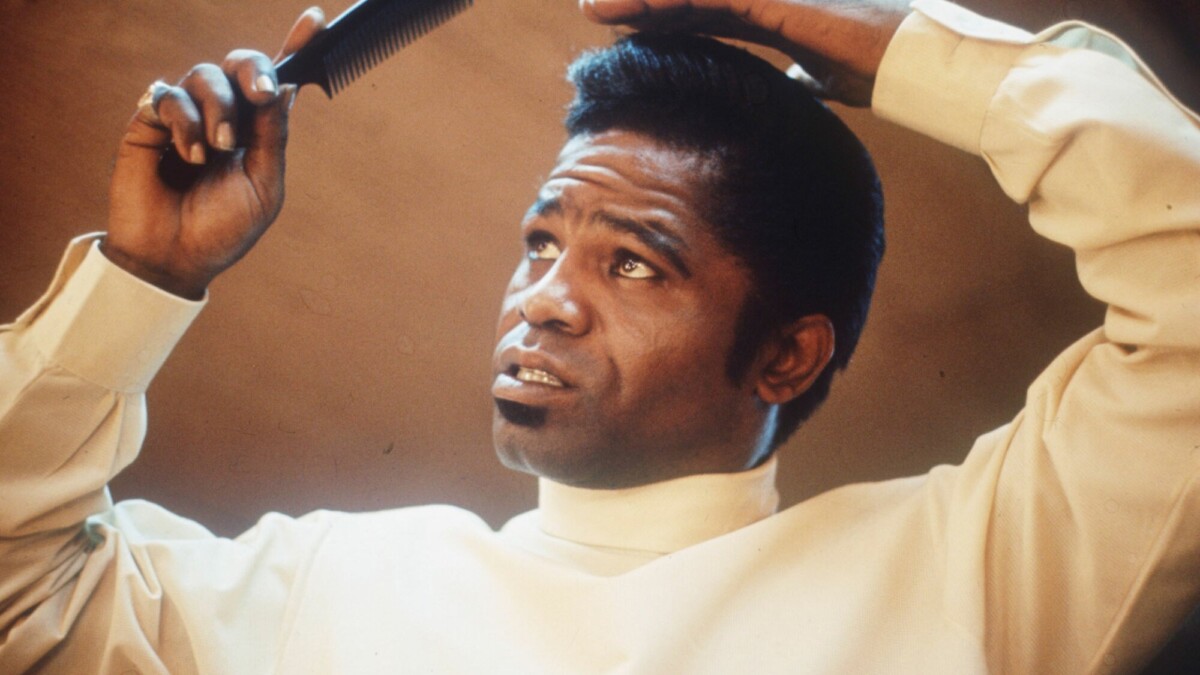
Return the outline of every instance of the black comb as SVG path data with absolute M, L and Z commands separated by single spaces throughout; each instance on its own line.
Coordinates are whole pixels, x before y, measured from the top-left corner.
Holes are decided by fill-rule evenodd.
M 294 54 L 281 61 L 276 68 L 279 82 L 299 85 L 316 84 L 330 97 L 339 92 L 364 73 L 402 48 L 448 20 L 471 5 L 474 0 L 361 0 L 331 22 L 326 30 Z
M 279 84 L 316 84 L 331 98 L 363 74 L 410 43 L 437 27 L 473 4 L 473 0 L 360 0 L 328 24 L 327 28 L 296 52 L 277 64 L 276 73 Z M 159 164 L 159 175 L 168 186 L 180 191 L 186 190 L 199 176 L 204 167 L 185 162 L 171 145 L 165 150 Z

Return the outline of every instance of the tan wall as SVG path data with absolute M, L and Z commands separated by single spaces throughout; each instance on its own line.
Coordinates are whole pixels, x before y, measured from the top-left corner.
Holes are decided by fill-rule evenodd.
M 368 509 L 434 501 L 462 504 L 496 523 L 534 503 L 533 479 L 500 469 L 490 449 L 489 359 L 497 300 L 519 252 L 516 224 L 562 139 L 558 118 L 569 95 L 561 68 L 580 48 L 609 41 L 611 33 L 579 19 L 572 0 L 479 0 L 474 9 L 363 78 L 333 102 L 306 90 L 294 112 L 287 205 L 274 229 L 244 262 L 213 285 L 211 303 L 150 390 L 151 428 L 141 460 L 114 483 L 115 496 L 151 498 L 228 534 L 243 528 L 265 510 Z M 788 504 L 840 483 L 900 476 L 961 459 L 976 435 L 1005 421 L 1019 408 L 1025 385 L 1056 352 L 1099 323 L 1103 311 L 1079 292 L 1068 253 L 1038 241 L 1023 225 L 1022 210 L 998 194 L 981 162 L 850 110 L 847 117 L 875 154 L 887 188 L 890 243 L 872 319 L 855 363 L 838 384 L 826 409 L 782 453 L 782 490 Z M 237 45 L 271 50 L 305 3 L 291 0 L 248 2 L 60 2 L 7 1 L 0 36 L 4 90 L 0 212 L 0 317 L 11 318 L 44 288 L 68 237 L 104 226 L 106 180 L 115 144 L 140 92 L 154 77 L 176 77 L 196 60 L 217 59 Z M 1197 45 L 1194 16 L 1165 21 L 1145 2 L 993 2 L 972 2 L 1033 29 L 1067 13 L 1089 13 L 1147 48 L 1147 57 L 1196 105 L 1198 62 L 1181 45 Z M 350 2 L 327 6 L 331 17 Z

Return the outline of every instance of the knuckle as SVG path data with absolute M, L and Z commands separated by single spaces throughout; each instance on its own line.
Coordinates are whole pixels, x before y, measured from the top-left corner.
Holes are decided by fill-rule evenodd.
M 224 78 L 221 69 L 214 64 L 210 63 L 201 63 L 192 67 L 192 68 L 185 77 L 185 81 L 195 81 L 211 82 L 218 78 Z
M 156 94 L 155 105 L 159 107 L 169 106 L 177 103 L 177 99 L 185 94 L 179 86 L 169 86 L 164 88 Z
M 185 106 L 185 101 L 189 100 L 187 94 L 180 87 L 171 87 L 162 92 L 156 104 L 157 111 L 162 116 L 171 116 L 178 117 L 181 111 Z
M 180 88 L 193 98 L 197 105 L 225 107 L 233 104 L 234 98 L 232 86 L 223 72 L 213 64 L 200 64 L 192 69 L 180 84 Z
M 222 65 L 224 71 L 228 72 L 249 66 L 249 67 L 260 68 L 265 64 L 269 63 L 268 57 L 264 54 L 256 50 L 240 48 L 231 51 L 225 58 Z

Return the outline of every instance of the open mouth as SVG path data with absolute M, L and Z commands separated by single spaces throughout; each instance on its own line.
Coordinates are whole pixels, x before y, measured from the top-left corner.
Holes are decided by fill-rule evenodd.
M 532 366 L 545 364 L 535 360 L 524 365 L 509 363 L 497 375 L 493 382 L 492 391 L 502 414 L 508 421 L 524 426 L 537 427 L 543 422 L 548 408 L 570 406 L 579 393 L 574 384 L 547 370 Z
M 495 403 L 500 414 L 509 422 L 518 426 L 533 428 L 538 428 L 544 425 L 547 415 L 547 409 L 498 398 L 494 398 Z
M 558 377 L 539 369 L 523 367 L 514 365 L 510 370 L 510 375 L 516 379 L 522 382 L 541 384 L 553 387 L 562 388 L 566 386 Z

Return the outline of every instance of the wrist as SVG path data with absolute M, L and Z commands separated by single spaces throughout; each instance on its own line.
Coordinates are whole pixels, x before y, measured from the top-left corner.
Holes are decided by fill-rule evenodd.
M 99 243 L 99 250 L 109 261 L 131 275 L 162 290 L 185 299 L 196 301 L 204 298 L 210 279 L 190 279 L 166 269 L 162 266 L 150 264 L 136 256 L 130 254 L 111 244 L 107 236 Z

